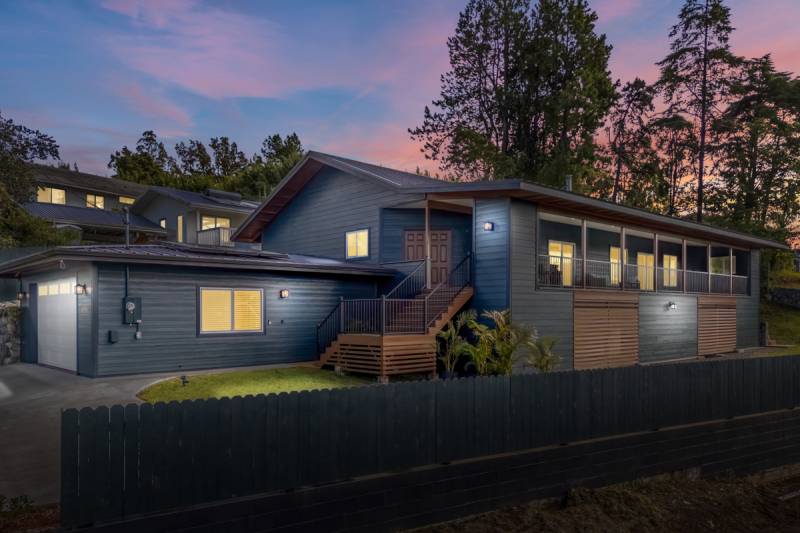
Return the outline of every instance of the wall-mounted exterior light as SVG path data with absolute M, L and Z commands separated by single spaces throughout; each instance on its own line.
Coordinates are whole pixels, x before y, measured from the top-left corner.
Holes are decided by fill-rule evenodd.
M 667 303 L 667 309 L 670 310 L 675 310 L 677 309 L 677 305 L 675 302 L 671 301 Z
M 87 288 L 86 284 L 76 284 L 75 287 L 75 294 L 79 296 L 87 294 Z
M 281 289 L 279 295 L 281 299 L 284 299 L 289 298 L 289 290 L 287 289 Z
M 23 291 L 19 291 L 17 295 L 17 300 L 20 302 L 22 302 L 26 300 L 27 296 L 27 292 Z
M 494 223 L 490 221 L 488 221 L 484 223 L 483 227 L 484 231 L 494 231 Z

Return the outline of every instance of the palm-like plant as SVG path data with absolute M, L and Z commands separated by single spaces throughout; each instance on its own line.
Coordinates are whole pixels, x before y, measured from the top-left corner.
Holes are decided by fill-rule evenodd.
M 448 322 L 445 327 L 436 335 L 441 340 L 439 361 L 441 361 L 447 376 L 452 376 L 455 372 L 455 368 L 460 357 L 468 352 L 469 342 L 460 335 L 461 330 L 469 323 L 475 319 L 477 313 L 473 310 L 469 310 L 459 314 L 455 319 Z
M 527 365 L 541 372 L 550 372 L 558 365 L 560 358 L 553 353 L 553 348 L 557 342 L 557 338 L 553 337 L 542 337 L 536 339 L 529 347 L 529 352 L 527 358 Z
M 534 330 L 514 324 L 509 310 L 492 310 L 483 312 L 481 316 L 492 322 L 493 328 L 479 322 L 474 317 L 468 324 L 479 341 L 467 351 L 478 374 L 485 375 L 491 373 L 505 375 L 511 375 L 518 356 L 519 349 L 525 347 L 531 347 L 537 338 Z

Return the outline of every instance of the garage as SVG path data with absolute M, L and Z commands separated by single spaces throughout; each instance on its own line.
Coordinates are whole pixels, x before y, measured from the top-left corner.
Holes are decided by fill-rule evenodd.
M 68 277 L 39 283 L 37 290 L 37 349 L 38 363 L 72 371 L 77 371 L 77 305 L 75 291 L 76 277 Z
M 721 296 L 700 296 L 698 300 L 698 355 L 711 355 L 728 353 L 736 351 L 736 298 Z
M 591 291 L 576 291 L 574 297 L 574 366 L 575 370 L 594 368 L 628 366 L 636 364 L 639 359 L 639 297 L 638 293 Z

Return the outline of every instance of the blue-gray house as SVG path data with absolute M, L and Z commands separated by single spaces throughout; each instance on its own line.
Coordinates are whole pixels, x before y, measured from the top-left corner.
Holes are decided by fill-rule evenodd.
M 380 375 L 435 371 L 436 332 L 461 308 L 510 309 L 513 320 L 535 327 L 540 336 L 555 336 L 563 368 L 582 368 L 625 365 L 730 352 L 759 344 L 759 249 L 785 246 L 749 235 L 664 216 L 521 181 L 458 183 L 442 181 L 312 151 L 286 176 L 266 201 L 236 225 L 232 240 L 261 250 L 168 243 L 164 245 L 62 248 L 1 265 L 0 275 L 17 278 L 25 307 L 24 358 L 93 375 L 315 360 L 347 370 Z

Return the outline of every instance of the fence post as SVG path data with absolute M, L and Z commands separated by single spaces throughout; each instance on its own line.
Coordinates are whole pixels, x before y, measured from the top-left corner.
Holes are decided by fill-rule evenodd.
M 386 299 L 385 295 L 381 295 L 381 329 L 380 327 L 381 334 L 386 334 Z

